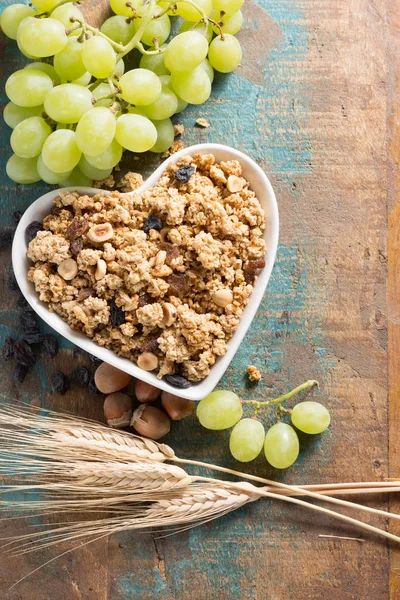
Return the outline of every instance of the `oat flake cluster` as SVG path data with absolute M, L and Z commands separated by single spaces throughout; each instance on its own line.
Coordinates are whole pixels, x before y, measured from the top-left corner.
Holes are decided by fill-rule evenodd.
M 216 164 L 213 154 L 183 157 L 176 165 L 170 165 L 156 185 L 144 192 L 127 194 L 100 192 L 93 197 L 61 192 L 51 213 L 43 220 L 43 228 L 29 244 L 28 256 L 34 263 L 28 274 L 42 300 L 74 329 L 82 331 L 97 343 L 135 362 L 143 369 L 156 371 L 158 378 L 177 373 L 193 382 L 205 379 L 217 357 L 225 354 L 228 341 L 235 331 L 253 288 L 257 273 L 264 265 L 265 243 L 261 236 L 265 226 L 265 215 L 248 183 L 241 175 L 241 166 L 236 160 Z M 182 181 L 182 173 L 187 173 L 188 181 Z

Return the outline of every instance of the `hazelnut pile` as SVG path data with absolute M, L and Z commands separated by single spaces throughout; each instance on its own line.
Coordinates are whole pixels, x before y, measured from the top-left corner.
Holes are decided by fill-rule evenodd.
M 95 372 L 95 383 L 98 390 L 107 395 L 104 402 L 104 416 L 109 426 L 117 428 L 133 427 L 138 434 L 152 439 L 157 440 L 169 433 L 172 420 L 180 420 L 192 414 L 195 408 L 195 403 L 159 389 L 145 382 L 138 380 L 134 381 L 134 396 L 122 391 L 130 384 L 133 378 L 128 374 L 106 363 L 102 363 Z M 151 405 L 159 399 L 161 400 L 161 409 Z M 134 409 L 134 398 L 139 402 L 139 406 Z

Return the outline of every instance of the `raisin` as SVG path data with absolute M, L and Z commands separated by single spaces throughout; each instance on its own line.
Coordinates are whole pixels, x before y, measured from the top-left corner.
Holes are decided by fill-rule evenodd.
M 72 241 L 71 242 L 70 246 L 70 250 L 73 255 L 77 255 L 83 248 L 84 246 L 83 240 L 80 236 Z
M 257 259 L 248 261 L 246 265 L 245 264 L 245 268 L 247 268 L 255 270 L 259 270 L 264 268 L 266 263 L 265 264 L 265 259 L 261 258 Z
M 66 238 L 72 241 L 80 237 L 84 234 L 89 230 L 89 225 L 88 221 L 84 218 L 74 218 L 70 224 L 67 228 L 65 234 Z
M 175 387 L 182 388 L 187 388 L 191 386 L 192 384 L 184 377 L 180 375 L 164 375 L 164 380 L 171 385 Z
M 39 331 L 35 332 L 36 331 L 28 331 L 24 334 L 23 339 L 23 341 L 30 345 L 37 344 L 40 342 L 40 335 Z
M 13 381 L 16 383 L 22 383 L 24 380 L 30 368 L 26 366 L 19 363 L 18 363 L 15 368 L 13 376 Z
M 20 220 L 21 220 L 23 213 L 23 211 L 14 211 L 12 215 L 12 218 L 15 225 L 18 225 Z
M 40 349 L 41 353 L 50 358 L 54 358 L 58 352 L 58 342 L 56 338 L 53 334 L 44 334 L 40 336 Z
M 14 346 L 14 340 L 10 337 L 12 336 L 8 336 L 5 340 L 2 351 L 2 356 L 4 361 L 8 361 L 13 358 L 14 354 L 13 348 Z
M 56 393 L 62 395 L 66 393 L 69 388 L 69 383 L 68 379 L 65 374 L 60 371 L 57 371 L 52 374 L 51 379 L 51 392 L 52 394 Z
M 55 205 L 53 205 L 51 209 L 50 213 L 55 216 L 59 216 L 62 210 L 63 210 L 62 208 Z
M 143 342 L 140 346 L 139 349 L 141 353 L 146 352 L 151 352 L 153 353 L 158 349 L 159 345 L 158 338 L 160 337 L 161 331 L 148 335 Z
M 28 344 L 28 343 L 23 340 L 17 340 L 14 345 L 14 357 L 18 363 L 30 367 L 34 365 L 36 361 L 36 357 L 32 349 Z
M 253 284 L 254 282 L 256 273 L 255 270 L 247 267 L 246 266 L 243 270 L 243 274 L 245 282 L 248 284 Z
M 140 307 L 142 307 L 146 305 L 155 303 L 156 301 L 157 300 L 150 295 L 151 294 L 145 293 L 143 295 L 139 296 L 138 305 Z
M 195 167 L 192 165 L 186 165 L 179 168 L 179 169 L 174 172 L 174 176 L 177 181 L 181 183 L 187 183 L 195 171 Z
M 72 382 L 77 385 L 87 387 L 89 383 L 90 378 L 90 374 L 87 368 L 83 366 L 78 366 L 74 371 L 72 375 Z
M 78 291 L 77 300 L 80 301 L 81 301 L 91 296 L 96 296 L 96 290 L 93 288 L 82 288 Z
M 88 392 L 90 396 L 97 396 L 99 393 L 99 391 L 95 383 L 95 380 L 93 375 L 92 375 L 89 380 L 88 387 Z
M 74 358 L 76 359 L 80 356 L 87 356 L 88 354 L 86 351 L 79 347 L 75 347 L 73 353 Z
M 146 234 L 148 234 L 151 229 L 153 229 L 159 231 L 163 228 L 163 223 L 161 219 L 157 216 L 153 215 L 151 215 L 146 218 L 144 222 L 143 229 Z
M 15 275 L 13 271 L 12 270 L 9 274 L 8 281 L 8 289 L 12 291 L 19 291 L 19 289 L 20 289 L 16 279 Z
M 0 248 L 3 248 L 11 245 L 12 239 L 12 235 L 10 231 L 1 230 L 0 233 Z
M 21 313 L 19 318 L 21 327 L 24 332 L 28 331 L 31 333 L 35 333 L 39 331 L 39 327 L 34 314 L 32 311 L 25 311 Z
M 178 258 L 180 256 L 180 252 L 178 247 L 173 244 L 166 242 L 161 242 L 159 245 L 160 250 L 162 250 L 166 252 L 166 261 L 167 263 L 171 260 Z
M 110 306 L 110 321 L 113 326 L 119 326 L 125 323 L 125 314 L 123 310 L 119 307 L 116 305 L 114 301 L 111 301 Z
M 170 285 L 168 292 L 169 295 L 173 295 L 178 296 L 182 295 L 187 289 L 188 283 L 187 277 L 183 274 L 177 273 L 173 273 L 164 279 Z
M 92 367 L 97 368 L 103 361 L 91 354 L 88 354 L 89 360 L 90 363 Z
M 38 232 L 43 230 L 44 229 L 42 223 L 41 223 L 37 221 L 32 221 L 27 227 L 25 231 L 27 243 L 31 242 L 36 236 Z
M 22 293 L 21 292 L 18 296 L 16 303 L 17 306 L 19 310 L 24 311 L 32 311 L 32 309 L 28 302 L 26 300 Z

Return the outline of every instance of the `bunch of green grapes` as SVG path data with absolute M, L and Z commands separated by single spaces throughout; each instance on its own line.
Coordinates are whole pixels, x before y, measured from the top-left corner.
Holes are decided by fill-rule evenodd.
M 228 74 L 239 65 L 242 55 L 240 44 L 234 36 L 241 28 L 243 19 L 241 9 L 244 0 L 159 0 L 109 0 L 115 15 L 107 19 L 99 30 L 88 25 L 77 5 L 57 0 L 32 0 L 32 5 L 12 4 L 3 11 L 0 22 L 4 34 L 16 41 L 21 52 L 34 61 L 12 74 L 6 82 L 6 93 L 10 101 L 4 109 L 3 119 L 13 130 L 10 141 L 13 153 L 6 166 L 8 176 L 17 183 L 27 184 L 42 180 L 50 184 L 69 185 L 91 185 L 92 181 L 107 178 L 121 159 L 124 150 L 141 153 L 146 151 L 165 152 L 171 145 L 175 136 L 171 117 L 185 109 L 188 104 L 203 104 L 210 95 L 215 70 Z M 124 57 L 135 48 L 142 54 L 139 67 L 125 72 Z M 169 40 L 171 29 L 171 17 L 183 19 L 178 35 Z
M 234 458 L 241 462 L 248 462 L 254 460 L 263 450 L 267 460 L 274 468 L 285 469 L 292 465 L 297 459 L 300 447 L 298 435 L 292 426 L 280 420 L 265 433 L 264 425 L 255 418 L 242 418 L 243 412 L 242 405 L 251 404 L 256 405 L 257 411 L 264 406 L 276 405 L 279 418 L 284 413 L 290 414 L 292 424 L 299 430 L 305 433 L 314 435 L 319 434 L 326 430 L 330 423 L 330 416 L 328 411 L 322 404 L 312 401 L 304 401 L 297 404 L 292 410 L 282 408 L 281 403 L 302 389 L 308 387 L 317 382 L 309 381 L 276 400 L 263 402 L 251 401 L 242 401 L 235 393 L 228 391 L 215 391 L 199 402 L 197 409 L 197 416 L 202 426 L 212 430 L 221 430 L 233 427 L 230 437 L 230 451 Z

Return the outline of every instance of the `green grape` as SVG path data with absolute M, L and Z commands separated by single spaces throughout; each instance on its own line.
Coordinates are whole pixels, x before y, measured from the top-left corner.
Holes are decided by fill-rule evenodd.
M 140 62 L 140 66 L 141 68 L 149 70 L 153 72 L 158 76 L 163 75 L 168 75 L 169 73 L 168 69 L 165 67 L 164 60 L 164 53 L 152 55 L 142 55 Z M 148 49 L 153 52 L 156 48 L 152 47 Z M 165 48 L 164 44 L 161 48 Z
M 108 108 L 102 107 L 95 107 L 88 111 L 79 121 L 76 130 L 76 141 L 79 148 L 84 154 L 92 156 L 97 156 L 106 150 L 113 140 L 116 128 L 116 120 L 114 115 Z
M 183 33 L 190 30 L 196 31 L 204 35 L 209 43 L 210 43 L 213 36 L 213 31 L 210 23 L 207 23 L 207 27 L 204 23 L 198 23 L 190 21 L 183 21 L 179 29 L 179 33 Z
M 231 433 L 229 443 L 231 455 L 240 462 L 248 462 L 254 460 L 260 453 L 264 445 L 265 433 L 262 423 L 256 420 L 250 418 L 246 418 L 239 421 L 234 427 Z
M 23 19 L 29 16 L 33 16 L 36 14 L 36 10 L 25 4 L 13 4 L 5 8 L 5 9 L 1 15 L 0 20 L 0 25 L 3 32 L 6 36 L 14 40 L 18 39 L 17 38 L 17 32 L 19 25 Z
M 160 75 L 159 78 L 162 85 L 163 86 L 169 87 L 172 91 L 171 75 L 169 74 L 163 74 L 165 75 Z
M 45 99 L 44 105 L 46 113 L 54 120 L 58 122 L 70 124 L 77 123 L 84 114 L 92 108 L 91 93 L 87 88 L 76 84 L 66 83 L 55 87 L 48 93 Z
M 40 13 L 45 12 L 47 12 L 53 9 L 59 2 L 59 0 L 32 0 L 33 7 L 34 5 Z
M 53 132 L 46 140 L 42 149 L 42 159 L 47 168 L 54 172 L 59 173 L 71 170 L 78 164 L 81 156 L 81 152 L 76 143 L 75 134 L 72 130 L 61 129 Z
M 116 140 L 125 148 L 133 152 L 143 153 L 153 147 L 157 139 L 157 130 L 151 121 L 147 118 L 140 115 L 130 113 L 122 115 L 117 119 L 116 134 Z
M 290 425 L 281 422 L 272 426 L 268 431 L 265 437 L 264 448 L 265 455 L 269 463 L 274 467 L 280 469 L 285 469 L 292 465 L 297 459 L 299 452 L 299 442 L 298 437 L 295 431 Z
M 89 72 L 85 72 L 82 76 L 78 78 L 71 81 L 71 83 L 77 84 L 78 85 L 87 86 L 90 82 L 92 78 L 92 76 Z
M 17 33 L 17 42 L 20 49 L 25 53 L 37 58 L 51 56 L 61 51 L 65 46 L 67 42 L 67 38 L 63 24 L 58 20 L 51 18 L 37 19 L 33 17 L 26 17 L 19 25 Z
M 116 55 L 114 50 L 108 41 L 98 36 L 93 36 L 84 42 L 82 54 L 83 63 L 87 71 L 88 71 L 94 76 L 99 79 L 103 79 L 112 75 L 116 65 Z
M 177 95 L 178 104 L 175 114 L 177 114 L 183 111 L 188 106 L 188 102 L 184 101 L 183 99 L 178 96 Z
M 130 41 L 133 36 L 135 32 L 134 21 L 128 22 L 126 17 L 118 15 L 114 15 L 106 20 L 103 24 L 101 28 L 102 33 L 110 38 L 114 41 L 120 44 L 125 45 Z
M 54 85 L 60 84 L 60 78 L 56 72 L 55 68 L 51 65 L 47 63 L 41 62 L 33 62 L 28 64 L 23 68 L 28 69 L 33 69 L 41 71 L 47 74 L 51 79 Z
M 91 92 L 96 101 L 95 107 L 103 106 L 101 107 L 110 107 L 114 101 L 110 98 L 106 98 L 100 99 L 102 96 L 106 96 L 110 94 L 110 86 L 106 83 L 101 83 Z
M 171 29 L 171 25 L 170 20 L 167 14 L 165 14 L 160 17 L 152 19 L 145 28 L 141 38 L 142 43 L 148 46 L 154 46 L 154 39 L 158 40 L 159 44 L 163 44 L 169 36 Z M 160 14 L 162 12 L 162 8 L 157 6 L 154 11 L 154 15 Z M 136 32 L 140 24 L 140 19 L 136 19 L 134 22 Z M 140 16 L 143 16 L 147 8 L 146 6 L 138 11 Z
M 220 20 L 217 15 L 214 20 L 222 21 L 222 32 L 228 34 L 234 35 L 242 28 L 243 22 L 243 13 L 239 10 L 230 16 L 224 15 Z M 220 33 L 220 29 L 213 24 L 212 29 L 218 36 Z
M 47 124 L 43 118 L 38 116 L 34 116 L 24 120 L 16 126 L 12 133 L 10 140 L 10 144 L 12 149 L 15 154 L 23 158 L 32 158 L 39 155 L 45 141 L 52 131 L 51 127 Z
M 127 111 L 128 109 L 128 113 L 133 114 L 137 114 L 146 117 L 146 115 L 143 108 L 140 108 L 132 106 L 128 106 Z
M 41 179 L 45 182 L 49 184 L 55 185 L 60 183 L 69 177 L 72 172 L 72 170 L 66 172 L 60 173 L 56 173 L 47 168 L 47 167 L 43 161 L 41 154 L 37 160 L 37 170 Z
M 72 37 L 68 39 L 67 44 L 61 51 L 54 56 L 54 66 L 55 70 L 61 79 L 70 81 L 79 78 L 85 74 L 86 70 L 82 59 L 83 43 L 80 43 L 76 37 Z
M 240 44 L 236 38 L 229 34 L 224 34 L 223 38 L 220 36 L 216 37 L 211 43 L 209 49 L 208 58 L 212 66 L 217 70 L 223 73 L 228 73 L 234 71 L 241 62 L 242 54 L 242 50 Z
M 110 145 L 103 153 L 99 155 L 94 157 L 90 156 L 85 157 L 90 164 L 95 167 L 99 169 L 107 169 L 112 168 L 120 162 L 122 156 L 123 150 L 122 146 L 114 139 Z
M 150 149 L 151 152 L 157 153 L 161 153 L 167 151 L 171 146 L 174 140 L 174 127 L 171 120 L 168 117 L 167 119 L 155 121 L 153 123 L 156 128 L 157 132 L 157 140 L 155 144 Z
M 205 60 L 200 64 L 201 69 L 202 67 L 206 72 L 209 78 L 211 83 L 213 82 L 214 78 L 214 72 L 213 68 L 210 63 L 207 59 L 203 59 Z
M 89 163 L 83 154 L 78 164 L 79 169 L 84 175 L 90 179 L 99 181 L 104 179 L 108 177 L 112 172 L 112 168 L 106 169 L 99 169 L 95 167 Z
M 170 0 L 161 0 L 157 2 L 158 6 L 164 10 L 171 4 Z M 177 14 L 176 10 L 171 9 L 166 13 L 170 16 L 177 16 Z
M 126 17 L 134 17 L 134 12 L 130 7 L 126 5 L 127 0 L 110 0 L 110 6 L 114 13 Z M 143 0 L 132 0 L 130 3 L 135 9 L 136 11 L 143 5 Z
M 83 187 L 92 187 L 92 180 L 81 172 L 79 168 L 75 168 L 70 174 L 67 179 L 61 182 L 60 187 L 76 187 L 74 186 Z
M 114 71 L 113 75 L 120 77 L 124 74 L 125 68 L 124 60 L 121 58 L 117 63 L 115 68 Z
M 168 69 L 173 72 L 184 72 L 191 71 L 200 64 L 207 57 L 208 47 L 207 39 L 200 33 L 196 31 L 188 31 L 178 35 L 172 39 L 165 50 L 164 59 L 165 64 Z
M 85 20 L 79 8 L 70 2 L 59 6 L 52 11 L 51 17 L 61 22 L 64 26 L 66 30 L 71 29 L 75 24 L 71 19 L 76 19 L 82 22 Z M 81 32 L 81 29 L 72 32 L 75 34 L 77 32 Z
M 203 427 L 213 430 L 221 430 L 230 428 L 238 422 L 242 416 L 242 405 L 239 397 L 233 392 L 225 390 L 212 392 L 198 403 L 197 410 L 197 417 Z
M 23 107 L 32 107 L 42 105 L 47 94 L 52 90 L 53 86 L 51 78 L 42 71 L 34 69 L 24 69 L 13 72 L 6 81 L 5 90 L 8 97 L 13 103 Z
M 119 79 L 119 86 L 121 89 L 121 95 L 124 100 L 135 105 L 143 105 L 152 104 L 160 96 L 162 88 L 161 83 L 156 74 L 151 71 L 146 69 L 138 68 L 127 72 Z
M 222 12 L 229 16 L 232 15 L 241 9 L 244 3 L 244 0 L 213 0 L 213 4 L 216 11 Z
M 172 73 L 171 80 L 173 88 L 177 95 L 185 101 L 192 104 L 202 104 L 209 98 L 211 91 L 211 83 L 207 72 L 200 66 L 188 73 Z
M 160 75 L 159 78 L 161 82 L 163 87 L 166 87 L 173 91 L 177 99 L 178 104 L 174 114 L 180 113 L 183 110 L 188 106 L 188 103 L 183 100 L 178 96 L 176 94 L 172 86 L 171 77 L 171 75 Z
M 305 401 L 298 404 L 293 408 L 291 416 L 292 423 L 300 430 L 308 434 L 317 434 L 321 433 L 327 429 L 330 423 L 330 414 L 326 407 L 319 403 L 311 401 Z
M 195 7 L 189 4 L 183 3 L 178 3 L 177 8 L 177 14 L 184 19 L 188 21 L 195 22 L 199 21 L 203 15 Z M 211 12 L 213 7 L 212 0 L 196 0 L 196 4 L 201 10 L 204 13 L 208 16 Z
M 22 184 L 27 184 L 34 183 L 40 180 L 36 165 L 37 159 L 35 158 L 22 158 L 14 154 L 9 159 L 6 165 L 6 172 L 9 178 L 15 182 Z
M 172 116 L 176 111 L 178 107 L 178 100 L 176 95 L 168 86 L 163 86 L 162 90 L 160 95 L 155 102 L 143 108 L 144 112 L 149 119 L 154 120 L 163 120 L 168 118 Z
M 3 113 L 3 118 L 6 123 L 9 127 L 13 129 L 21 122 L 29 117 L 38 116 L 44 111 L 44 107 L 42 105 L 28 108 L 18 106 L 12 102 L 9 102 L 5 107 Z

